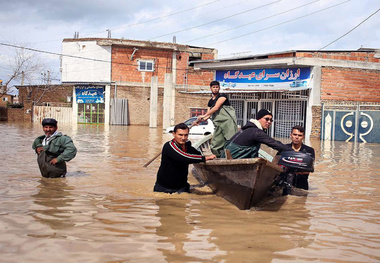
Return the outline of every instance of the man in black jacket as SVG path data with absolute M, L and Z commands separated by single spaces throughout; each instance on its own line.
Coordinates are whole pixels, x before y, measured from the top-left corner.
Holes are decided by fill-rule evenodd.
M 264 132 L 269 128 L 273 121 L 273 115 L 269 111 L 265 109 L 261 109 L 257 114 L 256 119 L 252 119 L 248 121 L 246 125 L 242 127 L 242 129 L 232 137 L 230 141 L 226 143 L 225 149 L 229 150 L 231 154 L 232 158 L 236 159 L 247 158 L 254 158 L 258 157 L 258 153 L 261 145 L 261 143 L 265 144 L 270 147 L 279 151 L 293 150 L 290 146 L 285 145 L 279 141 L 275 140 Z
M 157 179 L 154 188 L 155 192 L 175 193 L 190 192 L 190 186 L 187 181 L 188 175 L 188 168 L 189 164 L 203 162 L 214 159 L 216 155 L 202 156 L 200 152 L 191 146 L 191 142 L 188 139 L 189 129 L 187 125 L 181 122 L 174 127 L 173 135 L 174 139 L 164 144 L 161 159 L 161 163 L 157 175 Z
M 293 127 L 290 136 L 292 142 L 286 145 L 291 146 L 293 150 L 297 152 L 302 152 L 308 154 L 315 160 L 315 152 L 313 148 L 302 143 L 305 135 L 305 131 L 303 127 L 298 125 Z M 292 182 L 292 186 L 306 190 L 310 189 L 309 188 L 308 180 L 309 172 L 296 172 Z M 282 154 L 278 152 L 276 157 L 280 155 Z

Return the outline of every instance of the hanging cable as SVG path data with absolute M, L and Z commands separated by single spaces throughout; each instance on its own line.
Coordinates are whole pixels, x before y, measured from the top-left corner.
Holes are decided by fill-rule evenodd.
M 149 39 L 149 41 L 155 39 L 170 35 L 176 34 L 177 33 L 186 31 L 197 28 L 214 23 L 219 22 L 226 19 L 240 15 L 246 13 L 262 8 L 273 4 L 276 3 L 280 2 L 282 0 L 279 0 L 263 5 L 247 10 L 228 16 L 215 20 L 205 23 L 195 26 L 180 30 L 172 32 L 162 35 L 155 37 Z
M 296 18 L 285 21 L 271 26 L 251 32 L 231 38 L 224 40 L 220 41 L 210 44 L 210 46 L 215 45 L 237 39 L 243 37 L 259 32 L 266 30 L 291 22 L 316 14 L 335 7 L 346 3 L 352 0 L 348 0 L 331 6 L 326 8 L 321 9 L 317 11 L 304 15 Z
M 377 9 L 377 10 L 361 22 L 356 26 L 340 37 L 326 45 L 318 50 L 319 51 L 327 47 L 336 42 L 350 33 L 361 25 L 373 16 L 380 11 L 380 9 Z

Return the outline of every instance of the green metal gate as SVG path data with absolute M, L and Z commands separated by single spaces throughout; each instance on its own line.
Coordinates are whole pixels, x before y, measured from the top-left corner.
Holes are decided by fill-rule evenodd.
M 105 104 L 103 103 L 78 103 L 78 123 L 100 124 L 104 124 L 105 120 Z

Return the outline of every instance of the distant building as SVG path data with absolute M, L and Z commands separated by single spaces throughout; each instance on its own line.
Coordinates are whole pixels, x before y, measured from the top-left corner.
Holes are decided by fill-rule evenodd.
M 73 110 L 76 115 L 73 121 L 91 123 L 95 122 L 117 124 L 160 125 L 164 128 L 189 117 L 193 106 L 195 111 L 199 106 L 206 107 L 205 102 L 198 100 L 190 101 L 194 97 L 184 94 L 179 94 L 178 90 L 188 91 L 208 89 L 209 82 L 213 79 L 214 75 L 212 71 L 195 71 L 189 62 L 196 60 L 210 60 L 216 57 L 217 51 L 213 49 L 169 43 L 116 39 L 92 38 L 76 39 L 64 39 L 62 43 L 62 61 L 61 65 L 62 83 L 74 85 Z M 89 118 L 85 116 L 101 116 L 105 118 Z M 153 85 L 157 87 L 154 92 L 149 88 Z M 125 116 L 127 116 L 123 123 L 119 123 Z M 184 105 L 184 100 L 189 102 Z
M 6 107 L 11 104 L 13 104 L 13 101 L 14 95 L 5 94 L 0 97 L 0 107 Z

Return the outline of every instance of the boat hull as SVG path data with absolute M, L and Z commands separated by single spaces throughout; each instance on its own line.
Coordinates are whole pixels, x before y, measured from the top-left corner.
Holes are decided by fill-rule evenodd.
M 224 159 L 217 159 L 203 163 L 194 164 L 194 167 L 197 174 L 195 177 L 197 177 L 211 188 L 215 194 L 223 198 L 236 206 L 242 210 L 249 209 L 256 205 L 266 197 L 275 184 L 280 178 L 281 168 L 262 158 L 253 158 L 251 159 L 234 159 L 230 160 Z

